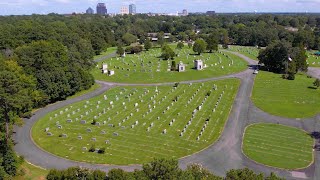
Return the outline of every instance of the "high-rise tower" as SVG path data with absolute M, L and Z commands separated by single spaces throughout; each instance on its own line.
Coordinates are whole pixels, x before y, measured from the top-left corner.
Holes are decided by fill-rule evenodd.
M 106 15 L 107 13 L 107 11 L 105 3 L 98 3 L 97 6 L 97 14 L 102 15 Z
M 129 7 L 129 14 L 136 14 L 136 5 L 134 4 L 130 4 Z

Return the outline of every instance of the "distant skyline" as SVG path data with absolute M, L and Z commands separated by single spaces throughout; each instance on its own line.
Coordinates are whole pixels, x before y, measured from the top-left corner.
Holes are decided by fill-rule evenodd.
M 190 12 L 204 12 L 208 11 L 225 12 L 255 12 L 253 11 L 262 12 L 320 12 L 320 0 L 178 0 L 174 1 L 170 0 L 99 0 L 0 0 L 0 15 L 6 15 L 39 14 L 57 13 L 62 14 L 69 14 L 73 12 L 80 13 L 84 13 L 88 7 L 95 9 L 97 3 L 106 3 L 108 13 L 119 13 L 122 6 L 129 6 L 129 4 L 136 4 L 137 9 L 137 13 L 146 13 L 150 12 L 161 13 L 171 13 L 182 12 L 183 9 L 187 9 Z

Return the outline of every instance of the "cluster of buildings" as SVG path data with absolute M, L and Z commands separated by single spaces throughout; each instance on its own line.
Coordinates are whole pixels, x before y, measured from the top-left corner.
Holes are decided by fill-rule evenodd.
M 131 4 L 128 6 L 122 6 L 120 9 L 120 14 L 124 15 L 127 14 L 136 14 L 136 6 L 135 4 Z M 96 9 L 96 14 L 101 15 L 107 15 L 108 13 L 107 8 L 105 3 L 98 3 Z M 86 14 L 95 14 L 94 10 L 90 7 L 86 10 Z
M 132 14 L 132 15 L 136 14 L 136 6 L 135 4 L 131 4 L 128 6 L 122 6 L 120 9 L 120 13 L 118 14 L 124 15 L 128 14 Z M 187 10 L 185 9 L 184 8 L 182 12 L 178 12 L 169 14 L 165 13 L 146 13 L 150 16 L 159 16 L 163 15 L 172 16 L 188 16 L 189 14 Z M 105 3 L 98 3 L 96 7 L 96 14 L 101 15 L 107 15 L 108 13 L 107 7 Z M 90 7 L 86 10 L 86 14 L 95 14 L 95 10 Z

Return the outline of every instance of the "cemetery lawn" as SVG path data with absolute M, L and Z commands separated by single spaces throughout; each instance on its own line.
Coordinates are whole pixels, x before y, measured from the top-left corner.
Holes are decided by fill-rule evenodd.
M 101 52 L 101 54 L 94 57 L 94 59 L 99 59 L 100 58 L 108 55 L 116 52 L 117 51 L 117 47 L 111 47 L 107 48 L 107 50 L 103 52 Z
M 296 128 L 280 125 L 274 124 L 260 123 L 248 126 L 245 131 L 242 148 L 245 155 L 251 159 L 259 163 L 269 166 L 285 169 L 299 169 L 304 168 L 310 165 L 313 161 L 313 149 L 314 141 L 311 136 L 304 131 Z
M 240 83 L 239 79 L 228 79 L 226 80 L 214 81 L 203 83 L 185 84 L 181 84 L 176 88 L 172 86 L 144 87 L 117 87 L 89 100 L 76 103 L 50 113 L 35 123 L 32 129 L 32 137 L 36 144 L 46 151 L 67 159 L 91 163 L 124 165 L 131 164 L 138 164 L 150 162 L 154 158 L 173 158 L 175 159 L 190 155 L 207 147 L 216 141 L 220 136 L 230 112 Z M 89 148 L 94 145 L 96 149 L 105 148 L 105 154 L 99 154 L 96 152 L 88 152 Z M 100 125 L 92 125 L 94 118 Z M 49 128 L 47 133 L 45 128 Z M 64 133 L 67 137 L 62 137 Z M 216 90 L 212 89 L 217 86 Z M 66 121 L 69 119 L 73 121 Z
M 311 67 L 320 67 L 320 58 L 319 56 L 315 56 L 314 53 L 318 51 L 307 51 L 307 55 L 308 57 L 307 62 L 310 68 Z
M 229 46 L 229 49 L 226 50 L 228 50 L 241 53 L 242 54 L 252 59 L 253 60 L 259 61 L 258 60 L 258 58 L 257 58 L 259 54 L 260 49 L 256 48 L 257 47 L 245 46 Z
M 240 72 L 247 69 L 247 62 L 235 55 L 226 52 L 202 53 L 201 56 L 195 55 L 193 51 L 187 47 L 180 50 L 175 49 L 176 46 L 172 45 L 171 46 L 178 55 L 174 60 L 177 66 L 181 60 L 186 66 L 186 72 L 170 71 L 172 60 L 163 60 L 159 58 L 161 54 L 161 48 L 156 48 L 133 55 L 128 53 L 125 58 L 119 57 L 111 58 L 98 63 L 98 65 L 92 72 L 96 80 L 125 83 L 150 83 L 173 82 L 178 82 L 190 80 L 197 80 L 201 79 L 221 76 Z M 192 61 L 199 59 L 204 60 L 204 66 L 207 65 L 206 69 L 198 71 L 194 69 L 194 62 Z M 108 64 L 108 69 L 116 71 L 114 76 L 108 76 L 101 72 L 102 64 L 104 63 Z
M 291 118 L 303 118 L 312 117 L 320 112 L 320 91 L 313 88 L 314 78 L 309 78 L 305 75 L 301 75 L 297 74 L 294 81 L 282 79 L 281 74 L 276 74 L 269 72 L 259 71 L 259 73 L 256 77 L 252 95 L 252 100 L 255 105 L 259 108 L 268 113 L 278 116 L 286 117 Z
M 100 88 L 100 85 L 97 83 L 96 83 L 89 88 L 89 89 L 78 92 L 75 94 L 67 98 L 68 99 L 70 99 L 81 96 L 90 92 L 94 91 L 99 88 Z

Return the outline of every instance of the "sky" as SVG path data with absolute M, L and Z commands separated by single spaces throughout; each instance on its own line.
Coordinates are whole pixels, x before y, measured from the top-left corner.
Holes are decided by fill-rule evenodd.
M 210 10 L 218 12 L 296 12 L 320 12 L 320 0 L 0 0 L 0 15 L 11 15 L 34 14 L 46 14 L 54 12 L 54 13 L 67 14 L 74 12 L 79 13 L 85 12 L 88 7 L 92 7 L 95 11 L 96 7 L 96 4 L 101 2 L 107 4 L 108 13 L 119 13 L 121 6 L 126 6 L 132 3 L 136 4 L 137 8 L 137 13 L 157 12 L 158 13 L 173 13 L 180 12 L 184 9 L 186 9 L 190 12 L 205 12 Z

